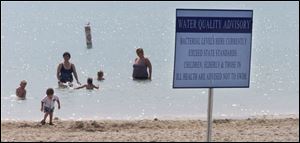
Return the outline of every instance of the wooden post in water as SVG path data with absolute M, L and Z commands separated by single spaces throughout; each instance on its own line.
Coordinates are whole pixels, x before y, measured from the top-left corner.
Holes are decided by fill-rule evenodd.
M 87 48 L 91 48 L 92 46 L 92 42 L 91 29 L 89 21 L 88 23 L 85 27 L 85 31 L 86 39 Z

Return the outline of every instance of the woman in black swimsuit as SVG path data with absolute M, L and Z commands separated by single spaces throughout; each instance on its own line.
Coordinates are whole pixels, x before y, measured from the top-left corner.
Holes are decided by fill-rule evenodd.
M 135 59 L 135 63 L 133 65 L 133 73 L 132 75 L 133 79 L 150 79 L 151 81 L 152 73 L 152 66 L 150 60 L 148 58 L 144 57 L 144 52 L 142 48 L 138 48 L 136 51 L 136 52 L 138 56 L 139 57 Z M 149 69 L 149 72 L 146 70 Z
M 73 82 L 73 77 L 72 73 L 73 73 L 76 80 L 79 85 L 81 83 L 78 80 L 78 78 L 76 70 L 75 65 L 69 62 L 69 60 L 71 57 L 70 53 L 68 52 L 66 52 L 63 54 L 64 62 L 59 64 L 57 70 L 57 78 L 59 81 L 59 85 L 63 84 L 61 83 Z

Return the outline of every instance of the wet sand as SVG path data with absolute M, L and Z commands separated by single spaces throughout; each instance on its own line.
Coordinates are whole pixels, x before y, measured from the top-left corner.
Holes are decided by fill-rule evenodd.
M 133 141 L 148 141 L 152 142 L 163 141 L 174 141 L 178 142 L 189 141 L 206 141 L 206 136 L 207 122 L 199 120 L 161 120 L 157 119 L 149 120 L 113 120 L 81 121 L 62 120 L 56 119 L 53 126 L 47 124 L 42 126 L 39 122 L 29 121 L 1 121 L 1 141 L 32 141 L 36 142 L 57 141 Z M 227 142 L 234 141 L 277 141 L 283 142 L 290 141 L 299 142 L 299 117 L 295 118 L 272 119 L 260 118 L 252 118 L 236 120 L 230 119 L 219 119 L 213 121 L 213 130 L 212 141 L 223 141 Z

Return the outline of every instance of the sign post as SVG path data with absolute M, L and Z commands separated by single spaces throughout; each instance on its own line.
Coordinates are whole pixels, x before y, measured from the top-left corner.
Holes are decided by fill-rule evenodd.
M 213 100 L 213 88 L 249 88 L 250 76 L 251 51 L 253 10 L 231 10 L 209 9 L 176 9 L 176 22 L 174 66 L 173 81 L 173 88 L 209 88 L 208 113 L 208 120 L 207 141 L 211 141 L 212 116 Z
M 213 101 L 213 88 L 209 88 L 209 92 L 208 103 L 208 112 L 207 110 L 208 115 L 207 120 L 208 124 L 207 133 L 207 142 L 211 142 L 211 138 L 212 124 L 212 117 Z

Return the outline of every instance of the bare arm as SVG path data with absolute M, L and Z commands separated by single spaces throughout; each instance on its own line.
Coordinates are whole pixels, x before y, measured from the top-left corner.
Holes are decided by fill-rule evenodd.
M 86 87 L 86 85 L 81 85 L 83 86 L 80 86 L 74 89 L 80 89 Z
M 43 111 L 43 102 L 41 102 L 41 109 L 40 109 L 42 113 Z
M 81 83 L 79 82 L 77 74 L 76 69 L 74 64 L 70 65 L 72 66 L 75 78 L 77 82 L 77 83 L 81 85 Z
M 60 73 L 62 66 L 62 64 L 59 64 L 57 70 L 57 78 L 59 82 L 60 80 Z
M 99 89 L 99 85 L 98 87 L 94 85 L 93 84 L 94 88 Z
M 57 100 L 58 105 L 58 109 L 60 109 L 60 102 L 61 101 Z
M 152 75 L 152 65 L 149 59 L 147 57 L 146 60 L 146 64 L 149 69 L 149 78 L 151 81 Z
M 16 94 L 19 98 L 20 96 L 20 92 L 18 87 L 16 90 Z

